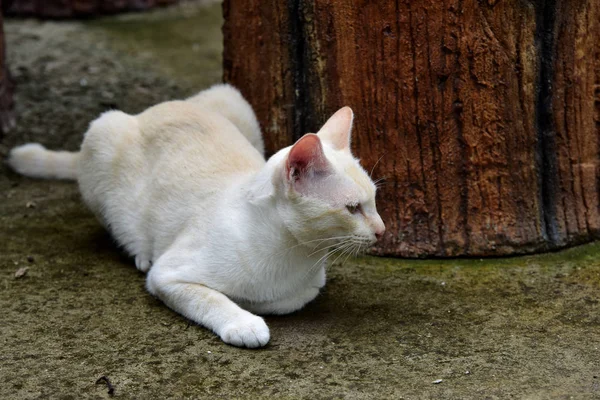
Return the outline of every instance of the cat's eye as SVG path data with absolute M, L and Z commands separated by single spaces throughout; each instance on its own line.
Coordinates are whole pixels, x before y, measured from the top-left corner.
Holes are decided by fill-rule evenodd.
M 346 209 L 352 214 L 357 214 L 357 213 L 361 212 L 361 205 L 359 204 L 348 204 L 347 206 L 346 204 Z

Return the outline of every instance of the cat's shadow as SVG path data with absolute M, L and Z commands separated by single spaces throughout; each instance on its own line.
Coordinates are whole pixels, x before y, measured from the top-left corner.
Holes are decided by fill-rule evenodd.
M 88 242 L 92 251 L 96 254 L 101 254 L 114 261 L 115 267 L 130 268 L 137 270 L 135 267 L 134 259 L 126 253 L 126 251 L 115 241 L 107 230 L 100 226 L 95 230 L 93 231 L 88 239 Z
M 332 319 L 337 319 L 335 309 L 336 299 L 326 285 L 317 297 L 301 309 L 289 314 L 281 315 L 275 315 L 271 314 L 261 315 L 266 320 L 268 325 L 274 328 L 284 330 L 301 326 L 312 326 L 317 327 L 323 324 L 323 329 Z M 106 261 L 112 264 L 111 268 L 127 269 L 136 274 L 145 282 L 146 274 L 136 270 L 133 258 L 128 255 L 123 248 L 119 246 L 109 233 L 99 225 L 86 239 L 91 251 L 95 254 L 101 254 Z M 168 314 L 173 323 L 181 322 L 185 325 L 184 329 L 198 329 L 210 337 L 212 333 L 191 320 L 185 318 L 168 308 L 157 298 L 146 292 L 147 297 L 146 301 L 148 306 L 154 308 L 157 312 Z M 327 284 L 335 286 L 335 277 Z M 163 314 L 163 318 L 167 316 Z

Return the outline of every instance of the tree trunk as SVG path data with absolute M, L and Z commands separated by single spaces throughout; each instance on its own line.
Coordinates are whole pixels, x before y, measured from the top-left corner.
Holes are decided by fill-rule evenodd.
M 7 6 L 6 9 L 8 15 L 30 16 L 36 16 L 46 18 L 61 18 L 82 17 L 121 12 L 148 9 L 153 7 L 176 3 L 178 0 L 11 0 Z
M 269 154 L 289 144 L 306 132 L 313 132 L 338 108 L 347 104 L 355 110 L 353 150 L 374 178 L 386 178 L 378 194 L 378 207 L 388 229 L 384 237 L 374 250 L 375 254 L 412 257 L 435 256 L 492 256 L 545 251 L 592 240 L 600 235 L 599 189 L 600 77 L 600 3 L 596 0 L 420 0 L 408 1 L 332 0 L 244 1 L 224 0 L 225 80 L 239 87 L 258 112 Z
M 2 139 L 3 133 L 15 126 L 13 97 L 14 85 L 9 72 L 6 60 L 6 45 L 3 26 L 3 16 L 0 9 L 0 139 Z

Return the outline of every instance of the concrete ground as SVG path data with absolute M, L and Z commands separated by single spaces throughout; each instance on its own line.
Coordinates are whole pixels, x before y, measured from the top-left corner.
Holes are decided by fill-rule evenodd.
M 114 397 L 126 399 L 212 398 L 399 399 L 600 399 L 600 244 L 596 243 L 554 254 L 504 259 L 480 260 L 410 261 L 367 257 L 332 266 L 326 290 L 311 306 L 291 316 L 266 318 L 272 333 L 271 343 L 262 350 L 246 350 L 227 346 L 209 332 L 167 309 L 144 290 L 144 277 L 118 249 L 81 202 L 74 183 L 38 181 L 17 176 L 2 166 L 0 175 L 0 399 L 59 399 L 110 398 L 106 384 L 94 384 L 99 377 L 107 375 L 115 389 Z M 8 59 L 18 84 L 17 100 L 18 127 L 0 142 L 0 156 L 4 157 L 11 146 L 37 140 L 53 148 L 76 149 L 89 122 L 102 111 L 113 108 L 135 113 L 156 102 L 188 95 L 220 80 L 221 22 L 220 5 L 200 6 L 192 3 L 168 10 L 82 22 L 7 21 Z M 16 279 L 15 272 L 28 267 L 26 275 Z

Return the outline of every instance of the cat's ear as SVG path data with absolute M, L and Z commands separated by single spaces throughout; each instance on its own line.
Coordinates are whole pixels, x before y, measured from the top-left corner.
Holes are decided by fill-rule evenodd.
M 329 143 L 337 150 L 341 150 L 350 151 L 351 133 L 354 114 L 351 108 L 346 106 L 337 111 L 333 116 L 331 116 L 318 133 L 318 136 L 323 140 Z
M 320 138 L 314 134 L 306 134 L 295 143 L 289 152 L 286 164 L 286 175 L 288 179 L 293 182 L 305 178 L 310 177 L 317 173 L 323 172 L 327 169 L 329 164 L 324 153 Z

